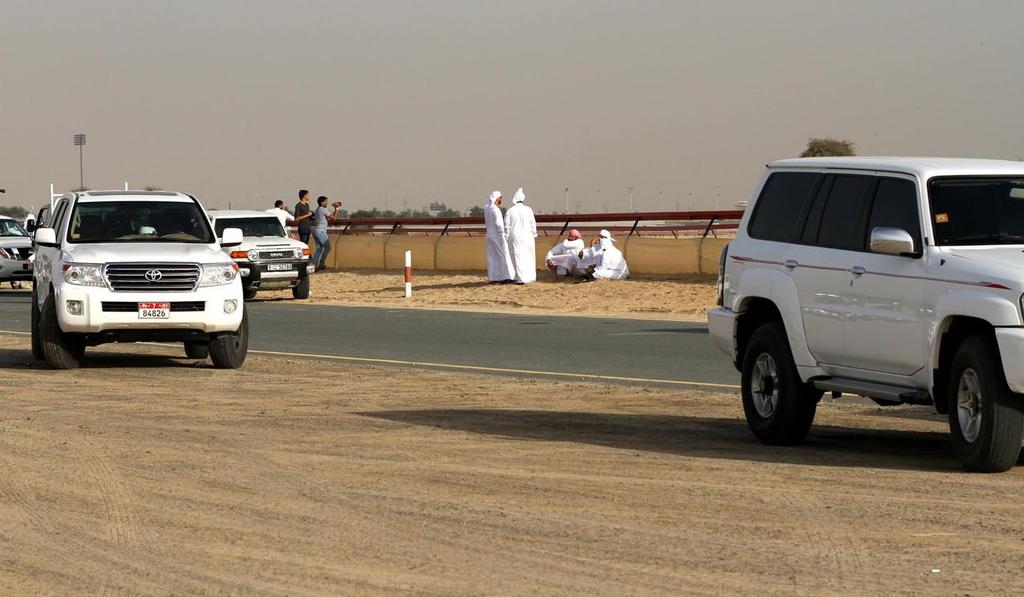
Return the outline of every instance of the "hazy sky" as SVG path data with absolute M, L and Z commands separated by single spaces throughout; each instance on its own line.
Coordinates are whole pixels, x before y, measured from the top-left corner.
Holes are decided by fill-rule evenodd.
M 569 186 L 571 207 L 590 211 L 627 209 L 627 186 L 635 186 L 636 210 L 655 210 L 662 190 L 665 208 L 714 207 L 719 192 L 723 208 L 748 197 L 765 161 L 798 155 L 809 136 L 830 135 L 854 139 L 861 154 L 973 156 L 1015 159 L 1024 152 L 1024 31 L 1024 1 L 786 1 L 528 0 L 227 1 L 1 0 L 0 5 L 0 186 L 9 190 L 0 203 L 42 204 L 52 181 L 62 190 L 78 185 L 78 155 L 71 135 L 86 132 L 85 184 L 93 188 L 154 185 L 198 194 L 209 206 L 266 207 L 277 197 L 293 203 L 299 187 L 343 201 L 347 207 L 419 207 L 437 198 L 460 210 L 482 203 L 489 190 L 524 187 L 535 210 L 561 209 Z

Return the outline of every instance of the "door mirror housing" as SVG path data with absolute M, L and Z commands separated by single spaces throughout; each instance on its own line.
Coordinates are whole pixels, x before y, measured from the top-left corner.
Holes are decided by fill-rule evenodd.
M 40 228 L 35 231 L 35 242 L 38 246 L 49 247 L 57 247 L 58 245 L 56 235 L 56 231 L 52 228 Z
M 900 228 L 880 227 L 876 227 L 871 230 L 870 239 L 870 251 L 874 253 L 910 257 L 920 257 L 919 253 L 915 251 L 913 238 L 910 233 Z
M 220 245 L 225 248 L 237 246 L 243 243 L 243 234 L 241 228 L 227 228 L 223 230 L 222 237 L 220 241 Z

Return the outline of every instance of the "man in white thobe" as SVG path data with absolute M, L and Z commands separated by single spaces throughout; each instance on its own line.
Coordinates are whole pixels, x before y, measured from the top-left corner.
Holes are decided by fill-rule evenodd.
M 576 229 L 571 229 L 568 233 L 567 238 L 563 241 L 557 244 L 547 253 L 546 260 L 547 268 L 554 273 L 558 277 L 568 276 L 574 273 L 578 253 L 585 248 L 581 233 Z
M 602 279 L 611 280 L 620 280 L 629 277 L 629 270 L 622 252 L 614 245 L 615 241 L 608 230 L 601 230 L 591 247 L 578 253 L 579 263 L 578 267 L 585 272 L 583 279 L 588 280 Z
M 487 262 L 488 279 L 490 283 L 508 283 L 512 281 L 513 275 L 513 265 L 510 257 L 503 217 L 500 207 L 502 196 L 500 191 L 495 191 L 490 194 L 484 210 L 486 233 L 485 241 Z
M 514 204 L 506 213 L 505 220 L 507 236 L 515 275 L 514 280 L 517 284 L 528 284 L 536 281 L 536 262 L 535 241 L 537 234 L 535 217 L 532 209 L 525 204 L 525 193 L 520 187 L 512 199 Z

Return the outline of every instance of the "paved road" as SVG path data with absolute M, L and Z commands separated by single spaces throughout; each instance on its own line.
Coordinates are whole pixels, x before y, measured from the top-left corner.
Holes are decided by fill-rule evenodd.
M 255 350 L 365 358 L 552 373 L 574 373 L 651 380 L 721 384 L 738 384 L 738 375 L 723 355 L 713 349 L 704 324 L 611 318 L 504 315 L 448 311 L 307 305 L 256 302 L 249 304 L 253 335 L 250 347 Z M 2 292 L 0 296 L 0 330 L 29 331 L 28 293 Z

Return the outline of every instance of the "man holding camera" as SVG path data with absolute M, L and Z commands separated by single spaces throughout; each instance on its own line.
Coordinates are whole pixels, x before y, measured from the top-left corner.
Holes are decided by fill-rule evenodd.
M 329 199 L 325 196 L 320 196 L 317 200 L 318 205 L 313 214 L 314 225 L 312 230 L 316 243 L 316 247 L 312 258 L 312 262 L 316 271 L 322 270 L 331 248 L 327 230 L 329 220 L 336 219 L 338 214 L 341 202 L 332 203 L 333 211 L 329 210 L 327 206 Z

